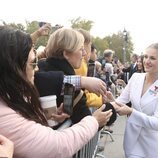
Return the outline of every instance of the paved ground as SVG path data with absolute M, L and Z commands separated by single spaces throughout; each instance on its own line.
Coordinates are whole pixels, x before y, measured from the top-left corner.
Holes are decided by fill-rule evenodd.
M 113 130 L 112 136 L 114 140 L 113 143 L 109 135 L 108 134 L 104 134 L 100 141 L 100 146 L 103 146 L 104 147 L 104 151 L 100 152 L 105 158 L 126 158 L 124 157 L 123 144 L 123 138 L 125 125 L 126 117 L 124 116 L 119 116 L 114 125 L 111 127 L 109 128 Z

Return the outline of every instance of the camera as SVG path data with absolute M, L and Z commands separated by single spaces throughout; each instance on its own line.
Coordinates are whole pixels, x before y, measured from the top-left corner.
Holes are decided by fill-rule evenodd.
M 45 22 L 39 22 L 39 27 L 41 27 L 47 23 Z
M 105 82 L 107 86 L 107 90 L 109 90 L 111 88 L 112 82 L 111 81 L 109 72 L 106 72 L 105 75 L 106 75 Z
M 74 99 L 75 89 L 74 85 L 67 83 L 65 83 L 64 88 L 64 95 L 63 104 L 63 108 L 64 112 L 70 115 L 71 116 L 73 112 L 73 105 Z
M 88 69 L 87 76 L 92 77 L 94 77 L 95 69 L 95 64 L 93 63 L 89 63 L 88 65 Z

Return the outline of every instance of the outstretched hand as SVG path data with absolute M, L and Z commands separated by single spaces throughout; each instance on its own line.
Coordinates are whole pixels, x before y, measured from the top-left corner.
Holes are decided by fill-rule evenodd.
M 112 115 L 112 110 L 111 109 L 107 111 L 103 112 L 103 111 L 105 108 L 105 104 L 102 105 L 102 106 L 93 113 L 93 115 L 96 119 L 98 121 L 99 127 L 102 127 L 107 124 L 107 123 L 110 119 L 110 118 Z
M 39 28 L 38 31 L 39 32 L 41 36 L 48 36 L 52 28 L 51 29 L 51 24 L 47 23 L 46 24 Z
M 117 109 L 117 113 L 120 115 L 131 115 L 132 111 L 133 113 L 133 108 L 130 107 L 125 104 L 116 102 L 117 105 L 121 107 Z
M 102 80 L 95 77 L 83 77 L 82 75 L 81 80 L 81 87 L 86 89 L 90 92 L 94 93 L 99 96 L 102 95 L 103 97 L 106 92 L 106 85 Z
M 120 109 L 120 105 L 119 105 L 114 101 L 112 102 L 110 102 L 113 106 L 116 111 L 118 111 Z
M 129 115 L 133 112 L 133 108 L 130 107 L 125 104 L 116 102 L 111 102 L 111 103 L 119 115 Z
M 112 102 L 116 101 L 115 100 L 114 96 L 113 95 L 110 91 L 106 91 L 106 92 L 102 98 L 103 98 L 103 103 Z
M 58 114 L 54 114 L 54 112 L 51 117 L 51 119 L 60 123 L 64 121 L 65 119 L 70 117 L 71 116 L 63 112 L 63 102 L 60 106 L 59 108 L 58 106 L 57 113 Z

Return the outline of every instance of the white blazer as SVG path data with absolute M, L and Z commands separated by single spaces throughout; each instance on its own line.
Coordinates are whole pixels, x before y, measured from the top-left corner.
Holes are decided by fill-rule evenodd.
M 119 97 L 115 100 L 118 102 L 123 103 L 128 103 L 130 100 L 134 109 L 132 113 L 128 118 L 126 124 L 125 132 L 124 137 L 124 147 L 126 158 L 131 158 L 129 157 L 136 158 L 134 157 L 153 158 L 158 158 L 158 80 L 155 81 L 144 94 L 141 98 L 141 95 L 145 78 L 146 73 L 134 73 L 129 81 L 128 85 L 126 87 Z

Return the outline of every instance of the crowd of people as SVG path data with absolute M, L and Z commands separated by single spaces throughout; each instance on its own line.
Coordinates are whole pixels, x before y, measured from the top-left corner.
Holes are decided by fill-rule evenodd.
M 100 129 L 106 125 L 110 126 L 116 119 L 117 112 L 120 115 L 128 115 L 124 138 L 124 148 L 126 158 L 157 158 L 158 122 L 157 109 L 158 83 L 158 44 L 154 43 L 147 48 L 142 57 L 135 54 L 131 55 L 131 64 L 126 66 L 121 63 L 115 55 L 113 50 L 108 49 L 104 51 L 104 56 L 100 59 L 97 55 L 97 49 L 92 42 L 92 38 L 88 31 L 82 29 L 60 28 L 50 35 L 49 39 L 45 48 L 39 55 L 34 46 L 37 40 L 41 36 L 47 36 L 51 28 L 50 24 L 47 23 L 31 35 L 18 30 L 13 29 L 7 26 L 0 26 L 0 97 L 0 157 L 26 157 L 24 158 L 36 157 L 40 158 L 47 157 L 60 157 L 67 158 L 71 157 L 87 143 Z M 57 107 L 60 112 L 52 115 L 51 119 L 60 123 L 55 127 L 49 127 L 45 114 L 40 102 L 39 96 L 57 95 Z M 63 111 L 64 91 L 64 87 L 65 83 L 73 84 L 75 88 L 74 101 L 77 97 L 77 101 L 74 106 L 72 115 L 68 115 Z M 71 127 L 59 131 L 55 129 L 69 118 L 72 122 Z M 93 113 L 91 109 L 92 107 L 96 109 Z

